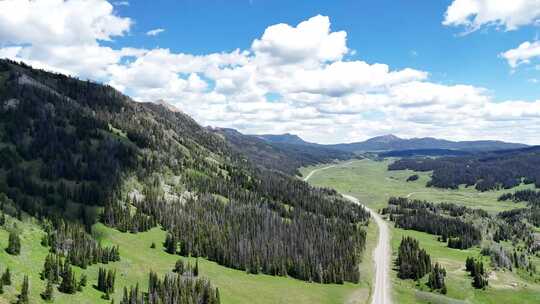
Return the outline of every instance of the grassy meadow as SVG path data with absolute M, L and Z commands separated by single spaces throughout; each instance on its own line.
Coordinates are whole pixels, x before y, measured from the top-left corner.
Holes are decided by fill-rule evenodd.
M 367 303 L 370 295 L 371 275 L 373 271 L 370 256 L 376 243 L 377 229 L 375 224 L 371 224 L 368 229 L 368 247 L 366 251 L 364 261 L 360 266 L 363 275 L 359 284 L 347 283 L 343 285 L 310 283 L 290 278 L 265 275 L 252 275 L 242 271 L 231 269 L 203 259 L 199 259 L 200 276 L 208 277 L 213 284 L 219 288 L 222 304 L 251 303 L 273 304 L 282 303 Z M 82 291 L 72 295 L 63 294 L 55 290 L 55 303 L 111 303 L 101 298 L 103 294 L 91 286 L 97 283 L 97 275 L 99 267 L 111 268 L 117 271 L 114 299 L 116 304 L 120 301 L 124 287 L 138 284 L 146 291 L 148 271 L 152 270 L 162 275 L 171 271 L 178 258 L 189 260 L 189 258 L 166 254 L 161 245 L 165 238 L 165 232 L 158 228 L 138 234 L 123 233 L 97 223 L 93 228 L 93 235 L 105 245 L 115 244 L 120 246 L 121 261 L 105 265 L 99 264 L 91 266 L 84 270 L 74 267 L 78 277 L 82 272 L 88 276 L 88 284 Z M 22 249 L 20 256 L 11 256 L 5 252 L 8 240 L 8 231 L 0 228 L 0 271 L 4 271 L 7 266 L 11 268 L 13 285 L 4 287 L 4 294 L 0 295 L 0 304 L 15 302 L 19 293 L 24 273 L 30 276 L 30 303 L 41 303 L 40 293 L 45 289 L 45 282 L 38 277 L 49 250 L 39 244 L 44 233 L 32 218 L 25 218 L 22 222 L 8 217 L 9 228 L 16 225 L 21 234 Z M 157 248 L 150 248 L 154 241 Z
M 342 165 L 320 171 L 314 174 L 309 180 L 310 184 L 333 188 L 341 192 L 355 196 L 372 209 L 379 209 L 386 206 L 389 197 L 396 196 L 408 197 L 436 202 L 450 202 L 474 208 L 481 208 L 492 213 L 526 206 L 522 203 L 518 204 L 511 202 L 498 202 L 497 198 L 508 191 L 504 190 L 481 192 L 476 191 L 473 187 L 466 188 L 462 187 L 458 190 L 450 190 L 434 188 L 425 186 L 430 177 L 430 172 L 415 172 L 408 170 L 388 171 L 387 166 L 393 160 L 377 161 L 365 159 L 357 161 L 346 162 Z M 315 168 L 328 166 L 323 165 L 316 167 L 301 168 L 301 172 L 305 175 Z M 419 179 L 412 182 L 406 182 L 407 177 L 417 173 Z M 532 184 L 515 188 L 532 188 Z
M 387 166 L 392 160 L 376 161 L 366 159 L 350 162 L 344 162 L 332 168 L 319 171 L 312 176 L 309 181 L 313 185 L 333 188 L 343 193 L 349 194 L 359 198 L 361 202 L 374 209 L 379 209 L 386 206 L 389 197 L 400 196 L 426 200 L 434 202 L 450 202 L 474 208 L 480 208 L 492 213 L 526 206 L 509 202 L 500 202 L 496 199 L 507 190 L 479 192 L 472 188 L 463 187 L 457 190 L 449 190 L 424 187 L 431 176 L 429 172 L 422 172 L 418 173 L 407 170 L 399 171 L 387 171 Z M 480 257 L 480 248 L 476 247 L 466 250 L 452 249 L 447 247 L 445 243 L 437 242 L 437 237 L 426 233 L 395 228 L 390 222 L 392 237 L 393 261 L 397 254 L 397 249 L 403 236 L 411 236 L 419 240 L 421 247 L 425 248 L 432 257 L 432 261 L 441 263 L 447 270 L 446 282 L 448 290 L 447 295 L 430 292 L 426 285 L 427 276 L 419 283 L 409 280 L 401 280 L 397 278 L 396 271 L 392 270 L 393 299 L 395 303 L 525 303 L 540 303 L 540 285 L 532 283 L 512 272 L 506 271 L 493 271 L 489 283 L 489 287 L 485 290 L 476 290 L 471 285 L 471 279 L 465 271 L 464 266 L 467 256 Z M 413 174 L 419 174 L 418 181 L 407 182 L 406 179 Z M 319 167 L 310 167 L 301 169 L 302 174 L 306 175 L 312 170 Z M 540 260 L 535 257 L 535 263 L 540 267 Z M 520 186 L 517 188 L 525 188 L 530 186 Z

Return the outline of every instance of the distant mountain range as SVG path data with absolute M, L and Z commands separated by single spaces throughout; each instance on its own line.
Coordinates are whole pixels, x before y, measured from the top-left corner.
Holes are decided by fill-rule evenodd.
M 300 137 L 291 134 L 277 135 L 246 135 L 241 133 L 236 130 L 228 128 L 208 128 L 213 132 L 222 136 L 227 140 L 236 151 L 246 156 L 253 163 L 270 169 L 277 170 L 293 175 L 300 173 L 296 170 L 301 167 L 322 163 L 327 163 L 336 160 L 343 160 L 350 159 L 355 157 L 354 153 L 335 149 L 321 145 L 314 144 L 303 141 Z
M 467 141 L 453 141 L 429 137 L 419 138 L 404 139 L 391 134 L 374 137 L 364 141 L 359 142 L 329 145 L 322 145 L 306 142 L 297 135 L 289 134 L 281 135 L 256 135 L 260 138 L 264 139 L 269 142 L 280 144 L 284 143 L 290 144 L 316 146 L 320 146 L 332 149 L 354 153 L 369 152 L 376 152 L 402 150 L 430 150 L 437 149 L 476 152 L 506 150 L 524 148 L 528 145 L 517 143 L 511 143 L 493 140 Z

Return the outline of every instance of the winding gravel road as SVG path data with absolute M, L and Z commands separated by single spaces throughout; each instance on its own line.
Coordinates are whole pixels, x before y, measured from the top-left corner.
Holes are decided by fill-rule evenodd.
M 379 238 L 378 243 L 373 253 L 373 257 L 376 269 L 374 289 L 373 291 L 371 304 L 391 304 L 390 290 L 391 286 L 389 277 L 391 249 L 390 248 L 390 243 L 389 230 L 386 222 L 382 219 L 380 215 L 364 205 L 361 204 L 357 198 L 349 195 L 341 194 L 347 199 L 357 204 L 361 205 L 368 210 L 378 226 L 379 230 Z M 312 170 L 303 180 L 307 181 L 317 172 L 338 166 L 336 165 L 332 165 L 325 167 Z M 349 162 L 341 165 L 343 166 L 349 164 Z

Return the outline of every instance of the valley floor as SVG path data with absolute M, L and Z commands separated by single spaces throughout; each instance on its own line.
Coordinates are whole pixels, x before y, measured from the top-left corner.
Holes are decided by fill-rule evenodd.
M 485 290 L 477 290 L 472 287 L 470 278 L 464 269 L 465 259 L 469 256 L 479 256 L 480 251 L 478 247 L 462 250 L 448 248 L 445 244 L 438 241 L 436 236 L 425 233 L 395 228 L 392 224 L 388 222 L 391 232 L 391 240 L 393 255 L 392 260 L 395 260 L 398 246 L 403 236 L 412 236 L 420 241 L 420 246 L 426 249 L 433 259 L 443 265 L 448 271 L 447 279 L 448 293 L 445 297 L 437 293 L 430 292 L 425 283 L 426 278 L 418 284 L 411 280 L 401 280 L 397 278 L 395 269 L 391 271 L 393 303 L 538 303 L 540 296 L 540 285 L 533 282 L 526 274 L 520 275 L 514 272 L 504 271 L 493 271 L 490 280 L 490 286 Z M 434 202 L 450 202 L 474 208 L 481 208 L 491 213 L 525 206 L 511 202 L 500 202 L 496 199 L 503 193 L 509 191 L 492 191 L 480 193 L 470 188 L 461 188 L 457 190 L 447 190 L 424 187 L 429 178 L 429 173 L 419 173 L 419 180 L 412 182 L 406 182 L 412 171 L 386 171 L 389 161 L 378 162 L 370 160 L 360 160 L 352 162 L 345 162 L 324 170 L 319 171 L 310 177 L 310 183 L 317 186 L 331 187 L 340 192 L 354 196 L 370 208 L 377 210 L 386 206 L 389 197 L 400 196 L 428 200 Z M 302 168 L 302 173 L 306 175 L 314 169 L 321 168 L 326 166 Z M 534 257 L 534 263 L 540 267 L 540 259 Z M 524 188 L 529 186 L 519 186 Z

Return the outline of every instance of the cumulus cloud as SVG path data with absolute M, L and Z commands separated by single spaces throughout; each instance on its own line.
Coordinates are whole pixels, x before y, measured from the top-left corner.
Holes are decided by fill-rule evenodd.
M 328 143 L 360 140 L 383 133 L 393 133 L 406 136 L 436 136 L 454 139 L 492 138 L 530 142 L 536 142 L 540 129 L 540 101 L 533 102 L 517 101 L 494 102 L 488 90 L 464 84 L 448 85 L 431 82 L 428 72 L 410 68 L 396 69 L 386 64 L 346 59 L 351 52 L 347 45 L 347 32 L 333 30 L 329 17 L 315 16 L 296 25 L 280 24 L 269 26 L 260 37 L 254 37 L 250 49 L 227 52 L 194 55 L 161 48 L 147 49 L 114 47 L 114 39 L 127 34 L 133 22 L 130 18 L 117 15 L 110 3 L 104 0 L 0 0 L 0 56 L 24 61 L 39 67 L 103 81 L 141 101 L 165 100 L 193 116 L 203 124 L 235 128 L 248 133 L 272 133 L 295 132 L 309 140 Z M 518 52 L 505 54 L 510 64 L 518 65 L 533 59 L 532 43 Z M 471 23 L 463 25 L 475 27 L 481 10 L 474 10 L 475 14 L 464 15 Z
M 346 44 L 346 32 L 342 31 L 334 32 L 330 32 L 330 21 L 328 17 L 318 15 L 300 23 L 295 27 L 285 24 L 279 24 L 268 27 L 260 39 L 255 39 L 252 44 L 252 49 L 256 52 L 259 57 L 266 59 L 272 64 L 292 64 L 302 62 L 315 63 L 340 60 L 348 51 Z
M 0 2 L 0 45 L 15 45 L 0 49 L 0 53 L 5 54 L 9 52 L 9 58 L 26 61 L 36 66 L 83 77 L 102 79 L 108 75 L 107 71 L 111 65 L 118 63 L 122 57 L 140 54 L 139 50 L 131 49 L 115 49 L 101 45 L 99 41 L 111 41 L 114 37 L 121 36 L 128 32 L 132 23 L 132 19 L 115 15 L 113 7 L 109 2 L 102 0 L 39 0 L 35 1 L 25 0 L 6 0 Z
M 47 45 L 78 45 L 95 44 L 96 40 L 110 40 L 115 36 L 120 36 L 128 31 L 132 22 L 130 18 L 125 18 L 114 15 L 112 5 L 105 0 L 39 0 L 35 1 L 25 0 L 5 0 L 0 2 L 0 39 L 3 43 Z
M 146 31 L 146 35 L 151 36 L 156 36 L 165 31 L 165 29 L 159 28 L 151 30 L 147 32 Z
M 447 9 L 443 24 L 449 26 L 464 26 L 469 31 L 474 31 L 484 26 L 495 26 L 504 30 L 511 31 L 523 26 L 537 23 L 540 18 L 540 1 L 536 0 L 454 0 Z
M 506 59 L 508 63 L 512 68 L 516 68 L 518 66 L 522 64 L 529 64 L 532 60 L 536 58 L 540 58 L 540 41 L 529 42 L 527 41 L 520 44 L 516 49 L 511 49 L 499 55 L 503 58 Z

